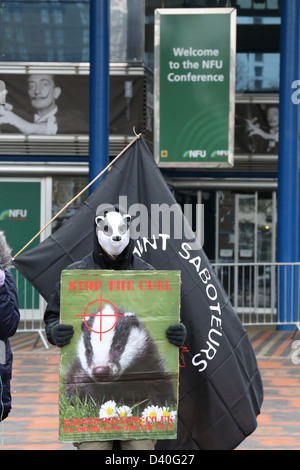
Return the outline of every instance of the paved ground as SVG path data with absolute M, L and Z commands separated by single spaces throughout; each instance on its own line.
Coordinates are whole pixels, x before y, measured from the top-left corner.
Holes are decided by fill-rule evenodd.
M 299 333 L 259 329 L 250 329 L 249 333 L 258 361 L 264 385 L 264 391 L 265 397 L 261 414 L 258 418 L 258 426 L 255 432 L 240 445 L 237 449 L 256 450 L 300 450 L 300 337 Z
M 58 385 L 59 353 L 56 348 L 45 349 L 41 342 L 35 347 L 36 334 L 27 334 L 17 333 L 12 341 L 14 356 L 14 369 L 12 386 L 13 402 L 13 409 L 8 419 L 3 422 L 2 429 L 0 423 L 0 449 L 7 450 L 76 450 L 72 445 L 65 445 L 58 442 Z M 295 335 L 290 332 L 281 332 L 270 329 L 249 329 L 249 335 L 255 350 L 264 384 L 265 397 L 262 412 L 258 419 L 258 426 L 255 432 L 244 441 L 237 449 L 241 450 L 275 449 L 300 450 L 300 363 L 298 366 L 298 348 L 300 360 L 300 333 Z
M 32 349 L 29 347 L 14 351 L 14 364 L 12 386 L 13 408 L 9 416 L 3 423 L 3 449 L 8 450 L 76 450 L 72 445 L 64 445 L 58 442 L 58 385 L 59 355 L 56 349 L 45 351 L 44 347 L 40 348 L 37 353 L 32 352 Z M 21 336 L 17 334 L 16 337 Z
M 262 413 L 258 418 L 258 426 L 255 432 L 244 441 L 237 449 L 256 450 L 300 450 L 300 373 L 299 366 L 294 366 L 289 359 L 275 359 L 269 358 L 265 360 L 259 360 L 259 365 L 264 384 L 264 388 L 265 398 L 262 409 Z

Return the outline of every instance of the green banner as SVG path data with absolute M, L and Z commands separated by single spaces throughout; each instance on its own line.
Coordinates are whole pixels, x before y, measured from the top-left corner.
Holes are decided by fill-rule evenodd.
M 72 324 L 75 332 L 71 343 L 61 349 L 59 421 L 59 437 L 61 442 L 80 442 L 101 440 L 162 439 L 175 439 L 177 434 L 178 354 L 178 348 L 170 343 L 165 336 L 168 326 L 179 323 L 180 299 L 180 271 L 109 271 L 67 270 L 62 272 L 61 285 L 61 323 Z
M 158 9 L 155 14 L 155 97 L 154 104 L 155 127 L 154 136 L 155 158 L 161 167 L 171 167 L 223 167 L 233 165 L 235 73 L 235 44 L 236 10 L 231 8 L 217 9 Z
M 4 231 L 9 245 L 12 249 L 12 256 L 16 254 L 40 230 L 41 206 L 41 183 L 32 181 L 1 181 L 0 186 L 0 230 Z M 33 291 L 31 286 L 19 272 L 18 274 L 18 291 L 19 305 L 20 309 L 27 308 L 39 308 L 39 297 L 37 291 Z M 36 246 L 39 242 L 39 236 L 30 246 Z M 15 274 L 15 270 L 11 271 Z

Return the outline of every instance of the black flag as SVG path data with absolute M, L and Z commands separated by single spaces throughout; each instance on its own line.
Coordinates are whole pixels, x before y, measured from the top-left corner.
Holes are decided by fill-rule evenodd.
M 187 339 L 184 347 L 180 348 L 180 372 L 178 434 L 177 440 L 158 441 L 157 448 L 175 450 L 213 450 L 234 449 L 255 430 L 263 398 L 262 382 L 253 350 L 247 334 L 231 305 L 212 267 L 199 243 L 194 236 L 143 139 L 139 138 L 113 166 L 92 194 L 75 214 L 60 228 L 36 247 L 18 256 L 14 263 L 17 268 L 47 300 L 60 276 L 60 272 L 70 263 L 79 259 L 92 250 L 95 211 L 99 204 L 127 204 L 126 208 L 132 215 L 132 225 L 137 238 L 134 252 L 157 269 L 181 270 L 182 286 L 181 319 L 187 328 Z

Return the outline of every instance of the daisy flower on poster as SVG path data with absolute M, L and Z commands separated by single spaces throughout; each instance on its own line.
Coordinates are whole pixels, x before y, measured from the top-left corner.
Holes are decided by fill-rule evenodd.
M 122 418 L 123 417 L 132 416 L 132 412 L 131 408 L 125 405 L 117 408 L 117 410 L 118 416 Z
M 163 421 L 167 421 L 171 419 L 173 421 L 177 416 L 177 411 L 170 411 L 169 408 L 164 406 L 161 411 L 161 417 Z
M 99 414 L 100 419 L 114 417 L 118 415 L 117 410 L 117 406 L 115 401 L 111 400 L 106 402 L 101 406 Z
M 142 418 L 147 422 L 151 421 L 150 420 L 155 422 L 160 420 L 162 410 L 160 407 L 152 405 L 151 405 L 147 407 L 146 407 L 142 413 Z

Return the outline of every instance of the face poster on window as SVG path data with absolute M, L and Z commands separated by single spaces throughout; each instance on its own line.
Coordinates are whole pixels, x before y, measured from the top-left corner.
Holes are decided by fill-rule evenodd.
M 59 437 L 61 442 L 80 442 L 101 440 L 162 439 L 175 439 L 177 434 L 178 354 L 178 348 L 170 343 L 166 337 L 166 331 L 169 326 L 179 322 L 180 297 L 180 271 L 109 271 L 67 270 L 62 272 L 61 285 L 61 323 L 72 324 L 75 332 L 70 344 L 61 349 L 59 405 Z
M 29 135 L 83 134 L 88 134 L 89 128 L 89 94 L 88 77 L 81 75 L 57 75 L 45 73 L 34 73 L 30 74 L 1 74 L 0 78 L 6 85 L 6 104 L 0 108 L 0 130 L 2 134 L 9 133 L 19 133 Z
M 0 112 L 0 134 L 17 134 L 50 136 L 55 135 L 89 135 L 89 127 L 90 94 L 89 75 L 54 74 L 42 73 L 18 74 L 0 74 L 0 79 L 5 87 L 0 96 L 1 101 Z M 143 131 L 144 117 L 143 103 L 144 99 L 144 76 L 133 77 L 127 76 L 110 76 L 110 105 L 109 130 L 110 134 L 132 135 L 133 126 L 137 132 Z
M 270 155 L 278 155 L 279 123 L 279 107 L 278 103 L 236 103 L 235 110 L 235 155 L 249 154 Z

